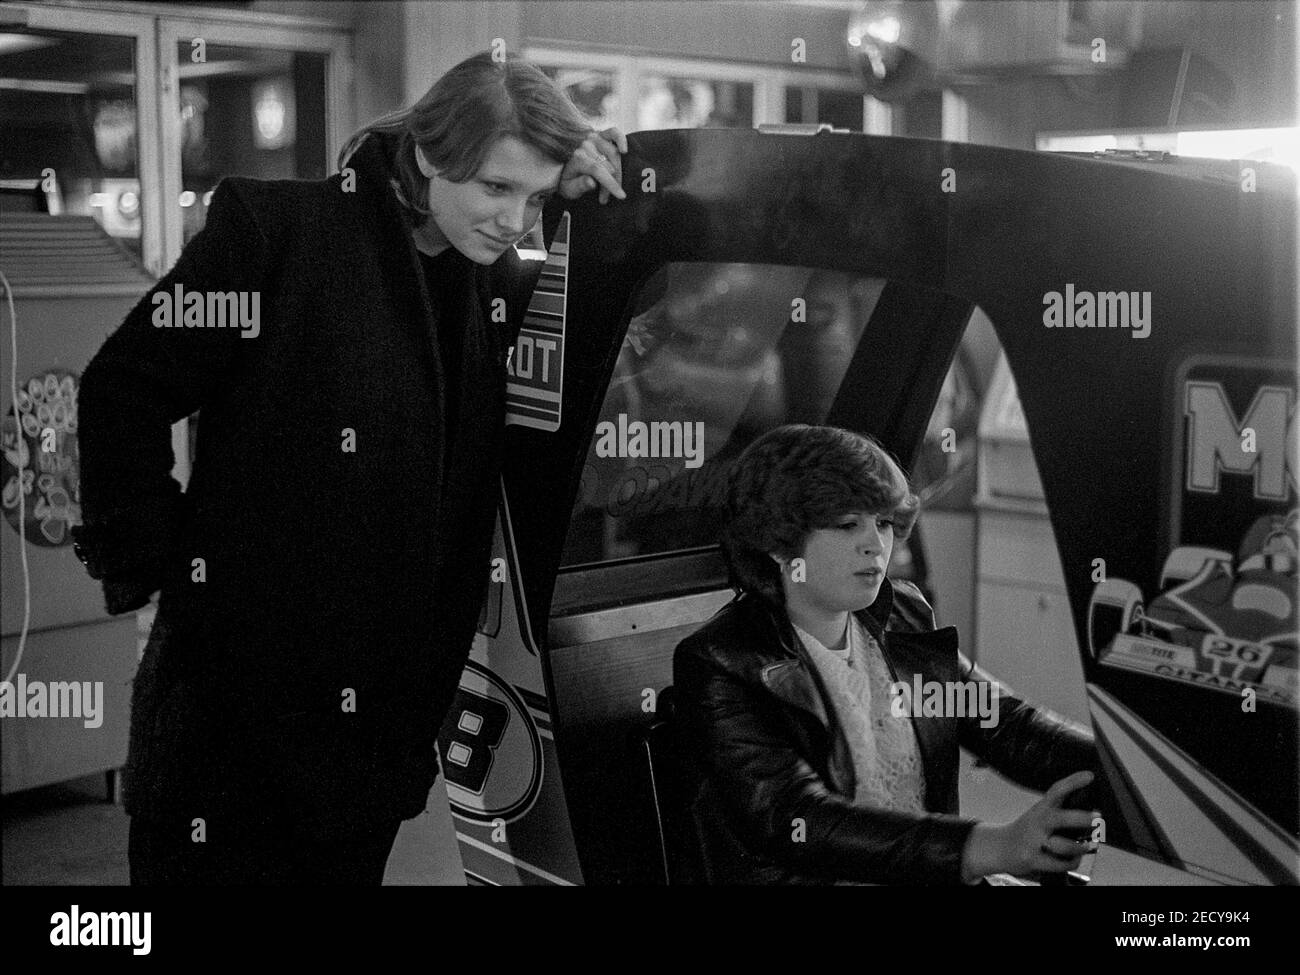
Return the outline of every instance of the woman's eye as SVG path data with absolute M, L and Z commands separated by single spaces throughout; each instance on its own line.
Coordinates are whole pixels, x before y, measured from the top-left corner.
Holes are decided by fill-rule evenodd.
M 879 529 L 887 529 L 893 530 L 895 526 L 895 522 L 888 519 L 877 519 L 877 525 Z
M 844 530 L 854 530 L 857 526 L 857 522 L 855 521 L 842 522 L 838 527 Z
M 504 184 L 493 182 L 485 181 L 484 185 L 488 188 L 489 191 L 496 193 L 504 192 L 505 188 Z

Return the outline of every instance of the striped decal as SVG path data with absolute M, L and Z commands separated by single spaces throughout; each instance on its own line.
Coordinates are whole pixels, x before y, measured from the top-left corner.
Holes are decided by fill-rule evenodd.
M 543 717 L 549 719 L 549 702 L 545 696 L 532 691 L 518 684 L 513 684 L 514 689 L 533 712 L 541 712 Z
M 1192 760 L 1172 742 L 1113 697 L 1093 684 L 1088 687 L 1094 726 L 1128 776 L 1141 784 L 1141 795 L 1153 827 L 1169 842 L 1185 870 L 1221 883 L 1294 884 L 1300 881 L 1300 846 L 1240 796 Z
M 552 432 L 558 430 L 561 418 L 570 217 L 566 212 L 561 219 L 537 284 L 525 314 L 523 324 L 507 365 L 507 423 Z
M 527 705 L 529 714 L 540 736 L 545 740 L 554 741 L 549 706 L 546 698 L 515 684 L 514 688 Z
M 468 859 L 472 851 L 492 857 L 524 872 L 544 884 L 560 886 L 575 886 L 574 884 L 556 875 L 524 861 L 462 832 L 456 832 L 457 839 L 470 849 L 462 849 L 462 857 Z M 487 869 L 471 870 L 467 865 L 466 872 L 468 876 L 475 876 L 486 883 L 493 883 L 485 876 L 491 869 L 489 862 Z

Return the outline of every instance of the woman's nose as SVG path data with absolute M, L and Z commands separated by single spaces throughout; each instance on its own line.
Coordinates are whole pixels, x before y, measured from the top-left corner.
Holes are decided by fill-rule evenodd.
M 527 228 L 525 224 L 528 206 L 527 200 L 516 204 L 507 205 L 497 216 L 497 225 L 502 236 L 512 235 L 521 236 Z

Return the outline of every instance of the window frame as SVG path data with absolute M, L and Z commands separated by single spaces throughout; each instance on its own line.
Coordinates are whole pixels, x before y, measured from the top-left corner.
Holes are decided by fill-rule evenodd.
M 141 252 L 144 265 L 151 274 L 159 277 L 177 261 L 183 248 L 181 215 L 163 201 L 177 199 L 181 190 L 179 115 L 173 102 L 177 63 L 175 43 L 192 30 L 213 43 L 287 50 L 325 55 L 326 169 L 332 172 L 334 156 L 353 127 L 353 43 L 350 31 L 326 20 L 233 10 L 208 10 L 199 7 L 104 2 L 89 4 L 58 0 L 43 2 L 0 2 L 0 23 L 35 30 L 132 38 L 135 43 L 134 63 L 137 122 L 137 165 L 141 202 Z

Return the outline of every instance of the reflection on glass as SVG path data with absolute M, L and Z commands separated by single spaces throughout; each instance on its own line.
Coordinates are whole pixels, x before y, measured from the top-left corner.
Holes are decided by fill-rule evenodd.
M 181 130 L 182 193 L 177 201 L 183 215 L 184 238 L 187 242 L 204 224 L 211 191 L 223 175 L 240 175 L 266 179 L 321 179 L 326 176 L 325 55 L 197 43 L 185 39 L 177 43 L 179 84 L 178 101 Z
M 588 455 L 563 559 L 569 565 L 716 544 L 717 515 L 728 466 L 760 433 L 786 422 L 820 423 L 825 420 L 884 284 L 883 280 L 821 270 L 767 265 L 682 263 L 665 266 L 642 286 L 606 397 Z M 807 308 L 792 308 L 789 295 L 803 295 Z
M 619 108 L 615 75 L 612 71 L 546 66 L 542 66 L 543 72 L 554 81 L 568 96 L 593 128 L 600 130 L 615 125 Z
M 137 160 L 136 80 L 134 70 L 134 40 L 123 37 L 7 28 L 0 32 L 0 157 L 0 185 L 17 192 L 21 186 L 42 185 L 41 194 L 6 195 L 3 209 L 34 208 L 49 212 L 93 216 L 108 234 L 139 257 L 141 253 L 140 187 Z
M 970 350 L 964 342 L 959 348 L 946 376 L 912 472 L 912 485 L 927 509 L 944 508 L 969 511 L 975 486 L 976 435 L 982 399 L 977 368 Z
M 638 83 L 637 126 L 641 131 L 671 128 L 727 127 L 749 127 L 753 125 L 754 86 L 747 82 L 696 79 L 650 75 L 643 75 Z

